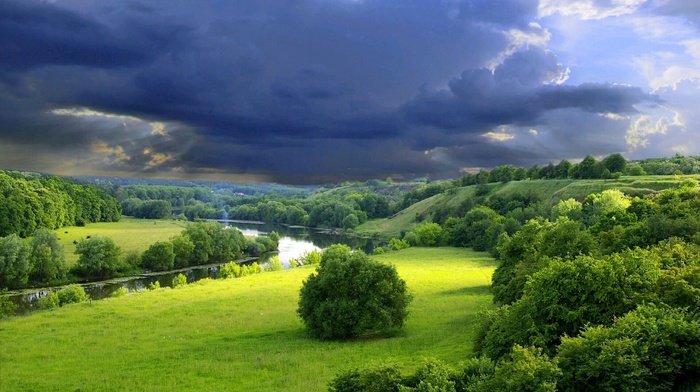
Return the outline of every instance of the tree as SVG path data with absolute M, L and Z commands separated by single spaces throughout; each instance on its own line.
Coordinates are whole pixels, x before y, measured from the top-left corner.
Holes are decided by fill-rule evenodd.
M 406 308 L 412 297 L 407 291 L 405 281 L 401 279 L 393 266 L 381 263 L 370 258 L 362 252 L 342 252 L 340 248 L 336 248 L 333 253 L 340 257 L 326 257 L 325 251 L 323 261 L 315 273 L 305 280 L 300 291 L 299 306 L 297 312 L 309 333 L 313 336 L 322 339 L 341 339 L 403 327 L 408 312 Z
M 541 350 L 533 347 L 522 347 L 516 344 L 507 359 L 496 365 L 493 376 L 476 384 L 470 391 L 482 392 L 499 391 L 513 391 L 552 392 L 557 391 L 557 382 L 562 373 L 555 363 L 543 354 Z
M 152 271 L 160 271 L 172 269 L 174 265 L 175 256 L 173 244 L 172 242 L 160 241 L 151 245 L 143 254 L 141 258 L 141 265 L 145 268 Z
M 562 390 L 672 391 L 679 390 L 696 390 L 699 383 L 697 374 L 700 374 L 700 321 L 683 310 L 645 305 L 619 318 L 610 327 L 598 326 L 588 327 L 579 337 L 563 337 L 556 359 L 563 373 L 561 384 Z M 692 387 L 694 383 L 695 389 L 682 389 L 681 386 Z
M 30 244 L 30 262 L 32 266 L 32 270 L 30 276 L 30 280 L 44 283 L 64 279 L 66 273 L 65 258 L 63 248 L 55 234 L 46 229 L 40 229 L 34 232 L 32 240 Z
M 610 173 L 623 172 L 627 165 L 627 161 L 620 153 L 616 153 L 610 155 L 603 159 L 602 164 L 608 169 Z
M 119 260 L 120 260 L 121 249 L 115 244 L 111 238 L 105 237 L 92 236 L 91 238 L 80 240 L 76 246 L 75 254 L 80 255 L 77 264 L 77 272 L 85 277 L 106 278 L 114 276 L 117 272 L 120 266 Z
M 29 250 L 15 233 L 11 235 L 0 239 L 0 287 L 9 288 L 16 288 L 21 287 L 27 284 L 31 267 L 29 260 Z
M 423 246 L 428 247 L 441 245 L 442 241 L 442 229 L 440 225 L 436 223 L 425 223 L 418 226 L 414 229 L 416 236 L 417 246 Z
M 548 266 L 529 276 L 522 297 L 512 305 L 501 307 L 493 317 L 486 319 L 487 331 L 479 340 L 479 351 L 495 360 L 506 354 L 515 343 L 526 346 L 533 345 L 543 348 L 549 355 L 553 352 L 562 335 L 576 336 L 586 324 L 599 325 L 610 325 L 616 317 L 620 317 L 634 308 L 652 293 L 659 273 L 658 260 L 652 257 L 649 251 L 637 249 L 599 259 L 588 256 L 580 256 L 569 262 L 551 261 Z

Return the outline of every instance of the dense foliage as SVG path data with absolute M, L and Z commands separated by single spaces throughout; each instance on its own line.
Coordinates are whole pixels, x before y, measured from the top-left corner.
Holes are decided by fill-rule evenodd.
M 407 313 L 407 306 L 411 299 L 404 282 L 398 275 L 394 267 L 376 261 L 359 251 L 351 252 L 347 246 L 335 245 L 324 251 L 320 265 L 316 272 L 305 280 L 301 289 L 298 312 L 307 330 L 312 336 L 322 339 L 341 339 L 403 327 Z
M 117 200 L 93 186 L 78 184 L 56 177 L 25 174 L 14 172 L 0 171 L 0 237 L 15 234 L 25 238 L 40 228 L 55 229 L 66 226 L 81 225 L 92 222 L 107 222 L 118 221 L 121 217 L 121 207 Z
M 144 270 L 159 271 L 216 262 L 226 262 L 238 259 L 246 253 L 255 257 L 278 249 L 279 235 L 273 231 L 267 236 L 259 236 L 252 240 L 244 238 L 241 232 L 235 229 L 227 228 L 216 222 L 196 222 L 190 224 L 178 235 L 167 241 L 156 242 L 140 255 L 131 253 L 123 254 L 120 248 L 110 237 L 89 236 L 76 242 L 75 253 L 79 255 L 77 262 L 69 271 L 65 262 L 64 250 L 55 234 L 45 229 L 36 230 L 30 241 L 25 241 L 14 234 L 0 238 L 0 288 L 16 289 L 31 286 L 42 286 L 60 284 L 79 279 L 105 279 L 127 274 L 139 273 Z

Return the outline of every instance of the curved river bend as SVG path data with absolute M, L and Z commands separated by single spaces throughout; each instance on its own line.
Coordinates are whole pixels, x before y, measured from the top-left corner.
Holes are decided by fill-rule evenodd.
M 274 224 L 233 221 L 226 221 L 221 223 L 239 230 L 246 236 L 252 236 L 265 235 L 272 231 L 276 231 L 280 236 L 278 256 L 287 269 L 290 259 L 298 257 L 304 253 L 316 249 L 324 249 L 333 244 L 340 243 L 348 245 L 354 249 L 360 249 L 370 254 L 375 247 L 374 240 L 339 234 L 310 228 L 292 227 Z M 130 291 L 142 290 L 158 280 L 161 287 L 171 287 L 173 278 L 181 273 L 187 276 L 188 284 L 204 278 L 216 278 L 221 264 L 217 263 L 177 270 L 126 277 L 104 281 L 82 284 L 86 292 L 94 301 L 109 297 L 122 287 Z M 37 308 L 39 298 L 48 294 L 50 288 L 40 288 L 19 291 L 10 293 L 10 298 L 17 306 L 17 315 L 25 314 Z M 255 261 L 261 264 L 267 261 L 269 255 L 256 260 L 249 260 L 251 263 Z

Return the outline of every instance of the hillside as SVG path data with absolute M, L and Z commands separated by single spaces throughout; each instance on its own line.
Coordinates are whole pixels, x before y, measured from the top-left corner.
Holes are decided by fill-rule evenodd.
M 485 198 L 491 197 L 495 195 L 506 196 L 516 193 L 527 194 L 531 193 L 553 205 L 560 201 L 571 198 L 582 200 L 588 194 L 600 192 L 607 189 L 618 189 L 632 196 L 639 196 L 675 187 L 684 180 L 688 178 L 699 179 L 700 175 L 668 175 L 666 176 L 624 176 L 619 179 L 600 180 L 596 179 L 575 180 L 571 179 L 545 180 L 527 180 L 488 184 L 488 193 Z M 476 195 L 478 185 L 472 185 L 452 189 L 418 202 L 388 218 L 372 220 L 360 225 L 353 231 L 359 235 L 377 236 L 383 238 L 400 237 L 402 232 L 408 231 L 422 222 L 431 221 L 435 212 L 439 210 L 445 210 L 455 213 L 466 203 Z

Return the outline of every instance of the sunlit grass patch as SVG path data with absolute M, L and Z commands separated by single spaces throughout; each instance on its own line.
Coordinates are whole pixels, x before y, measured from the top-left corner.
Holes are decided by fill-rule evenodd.
M 414 297 L 405 329 L 393 336 L 377 336 L 341 342 L 322 342 L 307 337 L 296 314 L 298 292 L 302 282 L 315 269 L 306 267 L 191 285 L 177 289 L 165 289 L 69 306 L 0 322 L 0 390 L 10 385 L 12 390 L 183 390 L 275 390 L 308 391 L 325 390 L 327 384 L 339 371 L 372 363 L 400 362 L 407 372 L 416 367 L 424 357 L 435 357 L 452 363 L 467 358 L 472 353 L 472 340 L 479 312 L 492 307 L 488 286 L 495 262 L 485 254 L 454 248 L 412 248 L 377 256 L 378 260 L 394 264 Z

